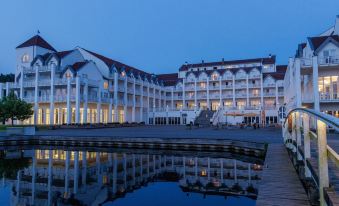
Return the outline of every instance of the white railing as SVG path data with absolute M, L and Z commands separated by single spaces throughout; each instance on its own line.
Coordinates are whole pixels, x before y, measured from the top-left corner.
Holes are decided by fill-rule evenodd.
M 339 92 L 338 94 L 334 93 L 320 93 L 320 100 L 324 100 L 333 101 L 337 100 L 338 102 L 339 98 Z
M 330 57 L 319 57 L 318 59 L 319 65 L 335 65 L 339 64 L 339 56 L 332 56 Z
M 320 197 L 320 206 L 329 205 L 335 205 L 330 202 L 331 200 L 327 194 L 329 187 L 329 178 L 328 159 L 331 159 L 335 163 L 336 169 L 339 167 L 339 156 L 327 143 L 327 128 L 330 127 L 339 132 L 339 119 L 333 116 L 305 108 L 297 108 L 290 111 L 283 125 L 282 133 L 286 147 L 292 152 L 295 159 L 296 159 L 295 163 L 296 167 L 304 167 L 303 176 L 309 179 L 312 179 L 318 190 Z M 318 172 L 312 168 L 312 164 L 308 161 L 311 157 L 311 139 L 315 139 L 317 143 L 317 154 L 318 164 L 317 168 Z M 304 163 L 301 165 L 297 165 L 300 161 Z
M 300 59 L 301 63 L 301 67 L 308 67 L 312 66 L 312 59 L 308 58 L 302 58 Z

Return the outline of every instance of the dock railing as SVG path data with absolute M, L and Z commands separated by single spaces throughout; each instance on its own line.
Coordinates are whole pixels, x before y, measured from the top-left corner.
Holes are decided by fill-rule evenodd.
M 309 179 L 313 180 L 319 192 L 319 201 L 321 206 L 330 205 L 335 205 L 338 200 L 333 189 L 330 188 L 329 179 L 328 159 L 331 159 L 335 164 L 336 170 L 339 166 L 339 155 L 327 143 L 327 135 L 329 128 L 339 132 L 339 119 L 333 116 L 305 108 L 296 108 L 289 112 L 282 128 L 284 142 L 287 148 L 291 150 L 296 157 L 297 161 L 302 163 L 304 167 L 304 176 Z M 311 152 L 311 140 L 313 139 L 317 140 L 317 148 L 318 172 L 310 165 Z

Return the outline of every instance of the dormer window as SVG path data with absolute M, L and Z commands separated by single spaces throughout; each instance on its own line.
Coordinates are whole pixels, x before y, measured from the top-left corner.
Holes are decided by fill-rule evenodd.
M 21 58 L 22 63 L 26 63 L 29 62 L 29 55 L 28 54 L 24 54 Z

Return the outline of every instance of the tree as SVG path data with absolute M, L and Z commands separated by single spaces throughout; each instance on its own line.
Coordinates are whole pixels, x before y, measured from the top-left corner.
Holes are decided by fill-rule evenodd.
M 0 81 L 1 83 L 10 82 L 14 82 L 15 75 L 11 73 L 9 74 L 2 74 L 1 72 L 0 77 Z
M 12 92 L 8 96 L 3 98 L 0 102 L 0 117 L 2 121 L 9 121 L 7 120 L 11 119 L 12 126 L 14 124 L 14 120 L 21 120 L 21 121 L 25 120 L 29 118 L 33 115 L 32 105 L 20 99 Z

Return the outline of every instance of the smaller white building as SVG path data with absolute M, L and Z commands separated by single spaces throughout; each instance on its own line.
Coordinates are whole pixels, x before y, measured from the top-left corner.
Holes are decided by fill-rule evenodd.
M 285 92 L 285 97 L 284 101 L 289 110 L 298 107 L 305 107 L 310 108 L 330 114 L 339 117 L 339 16 L 337 16 L 334 25 L 326 31 L 317 36 L 307 38 L 307 41 L 298 45 L 297 51 L 295 56 L 289 59 L 288 68 L 284 78 Z

